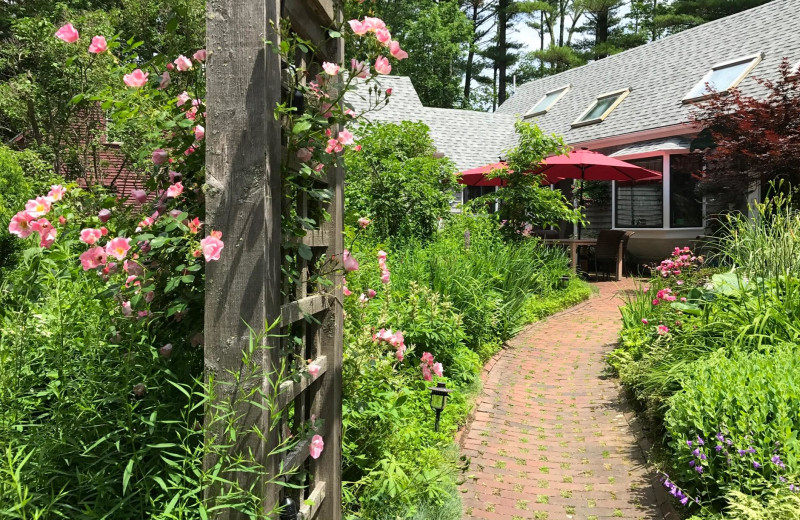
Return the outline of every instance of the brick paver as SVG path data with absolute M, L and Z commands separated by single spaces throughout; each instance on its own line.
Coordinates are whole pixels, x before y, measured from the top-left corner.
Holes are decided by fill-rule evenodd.
M 540 519 L 663 519 L 650 470 L 645 464 L 632 427 L 626 419 L 627 408 L 614 380 L 607 375 L 603 355 L 614 347 L 620 325 L 620 292 L 633 289 L 633 281 L 596 283 L 601 293 L 587 302 L 530 327 L 516 337 L 496 361 L 485 379 L 484 388 L 469 430 L 461 439 L 462 453 L 471 458 L 471 465 L 462 488 L 466 519 L 503 520 Z

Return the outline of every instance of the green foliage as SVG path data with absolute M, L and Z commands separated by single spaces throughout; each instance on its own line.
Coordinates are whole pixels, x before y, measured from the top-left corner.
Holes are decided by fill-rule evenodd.
M 567 153 L 568 149 L 561 138 L 554 135 L 545 135 L 536 125 L 519 121 L 514 125 L 520 141 L 517 147 L 508 152 L 507 167 L 493 171 L 489 176 L 499 178 L 505 182 L 497 191 L 476 199 L 476 204 L 496 201 L 500 202 L 499 217 L 504 221 L 503 232 L 506 238 L 519 238 L 529 226 L 540 227 L 558 226 L 562 221 L 573 222 L 582 221 L 581 213 L 570 204 L 560 190 L 552 190 L 547 186 L 542 186 L 542 176 L 529 173 L 540 165 L 547 156 Z
M 791 471 L 800 461 L 800 442 L 797 437 L 800 430 L 800 353 L 795 344 L 773 348 L 765 352 L 738 353 L 729 358 L 719 351 L 695 364 L 691 373 L 682 383 L 682 390 L 670 398 L 665 423 L 675 468 L 670 477 L 680 480 L 685 489 L 705 502 L 714 503 L 729 491 L 739 491 L 751 496 L 760 496 L 782 477 L 792 477 Z M 688 465 L 691 460 L 702 466 L 704 471 L 700 473 Z M 696 448 L 708 456 L 704 461 L 692 453 Z M 698 446 L 697 436 L 706 440 L 705 446 Z M 724 441 L 714 437 L 720 433 Z M 687 441 L 693 441 L 693 446 L 687 446 Z
M 725 516 L 730 520 L 800 520 L 800 496 L 780 489 L 776 487 L 764 501 L 737 491 L 730 492 L 726 498 L 729 503 Z
M 383 124 L 369 125 L 361 131 L 358 140 L 363 149 L 359 152 L 349 152 L 346 156 L 347 180 L 345 188 L 345 203 L 348 224 L 355 225 L 358 218 L 366 217 L 372 220 L 370 228 L 375 237 L 381 240 L 427 239 L 436 231 L 439 219 L 449 217 L 449 205 L 456 185 L 454 164 L 446 159 L 434 158 L 435 149 L 427 126 L 422 123 L 403 122 L 399 124 Z

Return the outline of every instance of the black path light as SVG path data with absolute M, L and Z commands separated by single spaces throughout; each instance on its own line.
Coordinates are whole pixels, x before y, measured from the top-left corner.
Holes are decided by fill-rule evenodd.
M 283 501 L 279 518 L 282 520 L 298 520 L 299 516 L 299 509 L 296 502 L 290 497 L 286 496 Z
M 435 424 L 435 431 L 438 432 L 439 430 L 441 412 L 445 409 L 448 395 L 454 390 L 446 388 L 446 384 L 443 382 L 439 382 L 436 387 L 429 387 L 431 394 L 430 406 L 436 415 Z

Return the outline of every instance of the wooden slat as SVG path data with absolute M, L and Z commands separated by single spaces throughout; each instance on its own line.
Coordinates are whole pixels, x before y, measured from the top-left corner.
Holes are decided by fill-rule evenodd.
M 300 509 L 299 513 L 298 520 L 312 520 L 317 517 L 321 507 L 321 505 L 325 499 L 326 495 L 326 484 L 323 480 L 317 483 L 307 500 L 310 504 L 303 504 Z
M 329 308 L 331 299 L 329 295 L 317 294 L 283 305 L 281 309 L 281 326 L 286 326 L 302 319 L 308 315 L 313 315 L 323 311 Z
M 282 458 L 283 466 L 285 472 L 292 472 L 300 468 L 310 456 L 309 448 L 311 441 L 310 439 L 306 439 L 298 444 L 296 448 L 290 452 L 286 453 Z
M 280 410 L 284 408 L 301 393 L 313 383 L 313 380 L 304 377 L 298 382 L 291 381 L 286 381 L 280 385 L 277 397 L 277 409 Z M 327 370 L 327 357 L 323 355 L 315 359 L 312 363 L 320 367 L 318 378 L 322 376 Z
M 299 237 L 296 241 L 296 243 L 301 243 L 311 247 L 328 247 L 331 239 L 331 232 L 329 228 L 323 227 L 323 228 L 309 232 L 303 237 Z

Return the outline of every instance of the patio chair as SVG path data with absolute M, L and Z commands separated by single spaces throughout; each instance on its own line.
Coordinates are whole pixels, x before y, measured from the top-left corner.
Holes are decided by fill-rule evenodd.
M 593 255 L 595 276 L 598 280 L 600 272 L 603 272 L 604 279 L 613 272 L 616 277 L 616 268 L 620 251 L 620 242 L 622 246 L 623 263 L 624 257 L 627 248 L 629 237 L 635 233 L 630 231 L 608 230 L 604 230 L 599 233 L 596 245 L 593 248 Z M 600 269 L 601 265 L 603 269 Z

